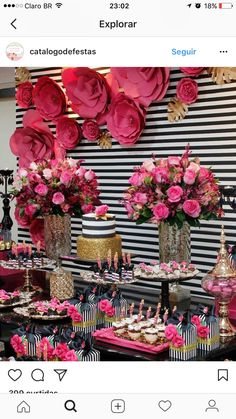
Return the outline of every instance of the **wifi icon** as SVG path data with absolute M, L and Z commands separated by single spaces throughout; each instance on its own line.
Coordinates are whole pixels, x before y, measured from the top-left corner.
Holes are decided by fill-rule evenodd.
M 64 4 L 60 3 L 59 3 L 54 4 L 58 7 L 56 8 L 59 8 Z

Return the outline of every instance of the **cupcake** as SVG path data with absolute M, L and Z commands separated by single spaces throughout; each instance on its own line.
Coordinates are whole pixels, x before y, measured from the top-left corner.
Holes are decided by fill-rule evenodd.
M 131 339 L 131 340 L 136 341 L 140 338 L 141 334 L 141 327 L 138 325 L 130 325 L 128 328 L 128 334 Z
M 158 336 L 158 330 L 156 328 L 152 327 L 145 330 L 145 332 L 144 336 L 145 336 L 146 341 L 150 344 L 155 344 L 157 342 Z
M 113 325 L 113 330 L 115 335 L 119 337 L 120 336 L 122 336 L 125 332 L 125 323 L 123 322 L 114 322 Z

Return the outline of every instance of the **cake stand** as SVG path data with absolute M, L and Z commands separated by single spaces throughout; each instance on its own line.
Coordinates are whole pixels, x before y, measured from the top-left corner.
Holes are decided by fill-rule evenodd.
M 32 279 L 31 271 L 46 271 L 47 269 L 54 268 L 56 262 L 47 258 L 42 258 L 41 263 L 41 265 L 36 265 L 32 264 L 32 266 L 28 267 L 19 263 L 13 264 L 11 260 L 5 261 L 1 261 L 0 264 L 3 267 L 7 269 L 14 270 L 20 270 L 25 271 L 24 278 L 24 282 L 23 286 L 19 288 L 20 291 L 25 292 L 31 292 L 35 293 L 38 292 L 42 292 L 41 288 L 37 286 L 34 286 L 31 281 Z

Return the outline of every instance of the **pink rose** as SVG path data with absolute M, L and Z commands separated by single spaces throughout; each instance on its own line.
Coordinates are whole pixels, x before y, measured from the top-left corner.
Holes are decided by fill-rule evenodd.
M 155 205 L 152 210 L 155 218 L 157 221 L 161 221 L 168 218 L 169 214 L 169 210 L 167 206 L 165 204 L 161 203 Z
M 129 96 L 134 99 L 140 104 L 146 107 L 148 107 L 152 101 L 161 101 L 165 95 L 169 85 L 169 81 L 170 69 L 166 67 L 112 67 L 111 70 L 112 75 L 116 78 L 120 87 L 124 89 L 125 94 Z
M 82 178 L 82 176 L 83 178 L 86 172 L 86 169 L 83 167 L 79 167 L 79 169 L 77 169 L 76 174 L 80 177 Z
M 106 315 L 109 317 L 114 317 L 115 313 L 115 308 L 111 306 L 112 307 L 108 307 L 106 310 Z
M 84 67 L 76 68 L 65 69 L 62 74 L 62 80 L 65 87 L 68 98 L 72 102 L 71 105 L 72 109 L 83 118 L 96 118 L 105 113 L 107 109 L 107 105 L 110 98 L 110 89 L 106 81 L 105 77 L 94 70 Z
M 47 120 L 51 120 L 59 118 L 66 110 L 66 99 L 64 94 L 62 90 L 58 84 L 47 76 L 44 76 L 39 78 L 34 88 L 33 95 L 34 103 L 37 109 L 42 117 Z
M 135 203 L 138 204 L 145 205 L 148 201 L 147 195 L 144 193 L 137 192 L 137 194 L 136 192 L 133 198 Z
M 39 207 L 35 204 L 30 204 L 26 206 L 25 209 L 25 214 L 31 218 L 33 217 L 38 208 Z
M 123 94 L 119 94 L 112 100 L 107 117 L 107 123 L 108 129 L 113 137 L 122 145 L 130 144 L 134 144 L 138 139 L 140 137 L 145 125 L 144 111 L 139 108 L 132 99 L 127 96 Z
M 29 82 L 26 82 L 22 83 L 18 86 L 16 94 L 16 100 L 18 104 L 19 107 L 24 108 L 28 108 L 32 106 L 33 104 L 33 99 L 32 95 L 33 91 L 33 85 Z
M 94 179 L 95 175 L 95 174 L 91 169 L 87 171 L 86 171 L 84 175 L 84 178 L 88 181 L 90 181 Z
M 167 181 L 168 179 L 168 170 L 164 167 L 163 167 L 158 166 L 153 169 L 152 174 L 153 175 L 156 182 L 157 183 L 163 183 Z
M 23 118 L 23 128 L 17 128 L 13 134 L 10 139 L 10 146 L 12 153 L 16 156 L 20 158 L 19 161 L 20 167 L 28 167 L 32 162 L 36 162 L 40 161 L 44 159 L 46 160 L 51 158 L 53 154 L 53 149 L 54 139 L 52 134 L 49 128 L 43 121 L 38 112 L 33 110 L 28 110 L 25 114 Z
M 196 81 L 192 79 L 188 78 L 183 78 L 178 82 L 176 90 L 176 94 L 178 99 L 182 102 L 186 104 L 190 104 L 195 103 L 198 97 L 198 85 Z
M 200 167 L 198 179 L 200 183 L 208 181 L 211 174 L 209 170 L 208 169 L 204 167 Z
M 52 170 L 47 168 L 46 167 L 43 171 L 43 175 L 45 179 L 50 180 L 52 177 Z
M 198 76 L 204 71 L 205 67 L 180 67 L 180 69 L 185 75 L 197 77 Z
M 66 171 L 62 172 L 62 173 L 60 177 L 60 182 L 65 185 L 67 185 L 71 182 L 72 178 L 72 176 L 71 172 L 67 171 Z
M 173 346 L 178 348 L 184 346 L 185 342 L 183 338 L 178 333 L 177 335 L 173 337 L 172 342 Z
M 19 355 L 25 355 L 26 352 L 23 344 L 22 343 L 22 338 L 20 336 L 16 335 L 14 335 L 10 340 L 10 342 L 15 352 Z
M 95 215 L 98 217 L 103 216 L 108 212 L 109 208 L 107 205 L 102 205 L 98 207 L 95 210 Z
M 195 315 L 193 316 L 192 316 L 191 320 L 192 324 L 197 325 L 195 326 L 199 326 L 201 323 L 199 316 Z
M 181 157 L 175 156 L 169 156 L 167 160 L 168 160 L 169 167 L 170 166 L 179 166 L 181 161 Z
M 66 343 L 61 343 L 59 344 L 58 344 L 56 348 L 55 348 L 53 353 L 55 357 L 60 358 L 58 359 L 63 359 L 68 351 L 68 347 L 67 347 Z
M 154 170 L 156 166 L 154 165 L 153 160 L 149 159 L 151 160 L 147 160 L 143 162 L 142 167 L 143 168 L 148 172 L 152 172 L 153 168 Z
M 172 341 L 172 339 L 176 336 L 178 332 L 177 331 L 176 326 L 172 325 L 174 324 L 170 324 L 166 327 L 165 331 L 165 335 L 166 339 Z
M 98 307 L 99 305 L 99 310 L 103 312 L 105 312 L 108 306 L 109 308 L 110 304 L 108 300 L 106 299 L 104 300 L 102 300 L 100 301 Z
M 77 312 L 72 313 L 71 317 L 73 321 L 73 322 L 78 323 L 82 322 L 82 318 L 81 314 L 77 311 Z
M 83 206 L 82 204 L 82 209 L 83 213 L 88 214 L 92 212 L 93 212 L 94 208 L 95 207 L 91 204 L 84 204 Z
M 34 190 L 38 195 L 42 196 L 46 196 L 48 192 L 48 188 L 45 184 L 41 183 L 37 185 Z
M 184 175 L 184 182 L 188 185 L 193 185 L 195 181 L 196 177 L 196 172 L 194 170 L 188 169 L 187 169 Z
M 129 179 L 129 183 L 133 186 L 141 186 L 142 182 L 142 179 L 140 175 L 139 176 L 139 172 L 138 174 L 137 172 L 133 174 Z
M 63 359 L 63 361 L 78 361 L 78 358 L 76 354 L 75 350 L 69 350 L 64 354 Z
M 61 205 L 65 200 L 65 199 L 64 195 L 60 192 L 57 192 L 53 194 L 52 201 L 55 205 Z
M 63 148 L 68 150 L 72 150 L 77 146 L 80 141 L 82 136 L 81 129 L 79 125 L 76 120 L 71 118 L 66 117 L 62 117 L 57 120 L 56 129 L 56 137 L 58 142 Z
M 40 240 L 42 248 L 45 249 L 45 245 L 44 228 L 44 219 L 42 218 L 35 218 L 37 219 L 33 220 L 30 226 L 29 230 L 32 242 L 35 244 L 37 244 Z
M 200 168 L 199 164 L 198 164 L 194 162 L 190 162 L 189 167 L 188 165 L 187 170 L 192 170 L 196 173 L 198 173 L 200 169 Z
M 180 186 L 176 185 L 177 186 L 172 186 L 168 189 L 167 190 L 167 194 L 169 202 L 174 203 L 179 202 L 183 194 L 183 190 Z
M 199 202 L 195 200 L 186 200 L 183 205 L 183 211 L 188 215 L 193 218 L 198 218 L 201 212 L 201 208 Z
M 83 122 L 82 129 L 83 137 L 90 141 L 96 141 L 99 137 L 101 132 L 99 127 L 97 123 L 95 121 L 91 120 L 86 120 Z
M 29 227 L 29 226 L 31 222 L 31 217 L 30 217 L 23 211 L 20 210 L 22 209 L 16 206 L 14 214 L 16 220 L 19 226 L 20 225 L 22 227 Z
M 203 339 L 208 337 L 210 330 L 208 326 L 199 325 L 197 328 L 197 333 L 198 337 L 203 338 Z

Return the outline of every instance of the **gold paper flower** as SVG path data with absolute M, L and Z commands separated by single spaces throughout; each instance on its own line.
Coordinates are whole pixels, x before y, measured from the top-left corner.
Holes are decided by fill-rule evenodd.
M 98 144 L 101 149 L 108 149 L 112 148 L 112 139 L 111 134 L 107 131 L 103 131 L 98 140 Z

